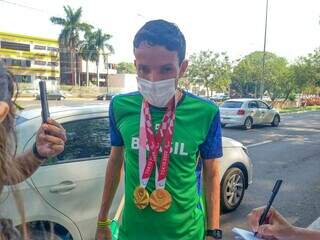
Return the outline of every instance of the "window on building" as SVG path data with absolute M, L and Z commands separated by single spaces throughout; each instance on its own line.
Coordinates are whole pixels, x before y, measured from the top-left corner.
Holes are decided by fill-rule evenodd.
M 24 44 L 12 42 L 5 41 L 1 41 L 1 48 L 8 49 L 23 51 L 30 51 L 30 45 L 28 44 Z
M 23 75 L 16 75 L 15 78 L 17 82 L 24 83 L 31 83 L 31 76 Z
M 47 65 L 50 66 L 58 66 L 58 63 L 56 62 L 48 62 Z
M 45 80 L 47 80 L 47 77 L 43 76 L 36 76 L 36 79 Z
M 57 52 L 58 50 L 58 48 L 53 47 L 49 47 L 48 45 L 47 50 L 49 51 L 53 51 Z
M 46 65 L 46 62 L 44 61 L 35 61 L 34 64 L 37 65 Z
M 34 45 L 34 49 L 41 50 L 46 50 L 46 46 L 36 45 Z

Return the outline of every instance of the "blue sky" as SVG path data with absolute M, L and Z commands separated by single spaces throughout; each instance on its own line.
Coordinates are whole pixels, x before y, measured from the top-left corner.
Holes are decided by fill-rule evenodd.
M 154 1 L 150 0 L 116 0 L 112 1 L 84 0 L 71 0 L 67 1 L 61 0 L 50 1 L 44 0 L 0 0 L 0 31 L 4 31 L 53 38 L 57 38 L 61 28 L 50 23 L 50 16 L 63 16 L 62 6 L 67 3 L 75 8 L 82 6 L 83 10 L 83 20 L 113 35 L 111 43 L 114 47 L 116 52 L 112 58 L 114 62 L 133 60 L 132 47 L 132 41 L 135 33 L 144 22 L 153 19 L 162 18 L 176 23 L 184 33 L 187 41 L 187 54 L 209 49 L 218 52 L 226 51 L 232 59 L 238 59 L 253 51 L 263 49 L 265 10 L 265 0 L 199 0 L 195 1 L 171 0 Z M 320 46 L 320 0 L 269 0 L 269 13 L 267 50 L 287 58 L 291 62 L 299 56 L 305 55 Z

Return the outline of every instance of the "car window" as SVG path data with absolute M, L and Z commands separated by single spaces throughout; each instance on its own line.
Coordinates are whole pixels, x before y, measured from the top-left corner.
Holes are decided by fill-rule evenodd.
M 269 109 L 268 105 L 260 101 L 257 103 L 259 104 L 259 108 L 265 109 Z
M 224 102 L 221 106 L 221 107 L 226 108 L 241 108 L 241 107 L 243 103 L 244 102 L 236 101 L 226 101 L 228 102 Z
M 87 119 L 70 122 L 62 124 L 65 129 L 67 133 L 67 141 L 64 152 L 54 158 L 47 160 L 46 165 L 50 165 L 59 163 L 64 162 L 81 160 L 88 159 L 94 159 L 109 156 L 111 147 L 110 148 L 109 123 L 107 118 L 96 118 L 92 119 Z
M 258 105 L 256 101 L 251 101 L 253 102 L 249 102 L 248 107 L 251 108 L 258 108 Z

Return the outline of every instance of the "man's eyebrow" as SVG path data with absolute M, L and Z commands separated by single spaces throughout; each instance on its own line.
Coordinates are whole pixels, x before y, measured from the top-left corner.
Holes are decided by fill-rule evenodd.
M 144 68 L 148 66 L 144 64 L 138 64 L 138 68 L 140 68 L 144 67 Z

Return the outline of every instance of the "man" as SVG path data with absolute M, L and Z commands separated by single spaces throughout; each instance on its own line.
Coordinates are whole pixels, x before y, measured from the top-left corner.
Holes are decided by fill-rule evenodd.
M 250 228 L 255 232 L 257 232 L 259 237 L 261 237 L 264 239 L 289 240 L 320 240 L 320 231 L 311 230 L 297 227 L 290 224 L 278 211 L 274 209 L 270 209 L 268 220 L 268 224 L 264 224 L 259 227 L 259 220 L 264 210 L 264 206 L 259 208 L 255 209 L 248 215 L 248 220 Z
M 97 239 L 111 239 L 109 225 L 108 214 L 113 198 L 119 183 L 123 161 L 125 172 L 125 202 L 119 234 L 119 240 L 160 240 L 177 239 L 181 240 L 220 239 L 222 233 L 219 227 L 220 194 L 219 163 L 217 159 L 222 156 L 220 119 L 218 107 L 210 102 L 178 89 L 177 84 L 178 79 L 183 76 L 189 63 L 185 58 L 186 45 L 184 36 L 175 24 L 162 20 L 155 20 L 146 23 L 137 33 L 133 42 L 139 92 L 116 96 L 111 101 L 109 112 L 112 149 L 107 168 L 102 203 L 98 219 Z M 206 209 L 201 202 L 201 172 L 203 168 Z

